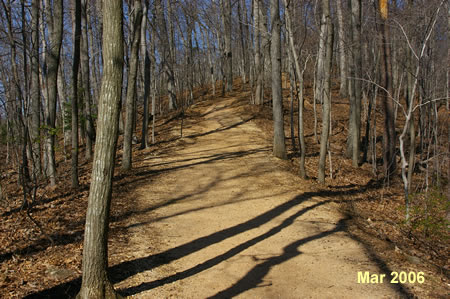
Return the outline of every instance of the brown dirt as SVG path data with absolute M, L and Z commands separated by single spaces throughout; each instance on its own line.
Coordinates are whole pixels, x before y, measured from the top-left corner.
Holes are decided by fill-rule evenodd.
M 175 149 L 168 154 L 148 157 L 145 161 L 154 171 L 163 174 L 153 181 L 149 181 L 135 189 L 132 194 L 138 214 L 130 219 L 129 228 L 130 241 L 127 247 L 133 261 L 122 269 L 137 267 L 115 286 L 125 294 L 141 298 L 228 298 L 236 296 L 242 298 L 374 298 L 407 296 L 410 292 L 404 287 L 389 283 L 390 272 L 386 284 L 357 284 L 357 271 L 385 274 L 387 270 L 377 263 L 364 245 L 347 232 L 348 218 L 339 211 L 339 199 L 332 193 L 310 190 L 307 183 L 283 168 L 282 162 L 271 156 L 271 147 L 261 130 L 246 116 L 244 105 L 233 97 L 216 103 L 204 102 L 196 105 L 191 112 L 200 116 L 189 123 Z

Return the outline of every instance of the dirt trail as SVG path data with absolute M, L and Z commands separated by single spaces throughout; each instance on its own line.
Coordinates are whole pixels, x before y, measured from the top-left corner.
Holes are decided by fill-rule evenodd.
M 369 257 L 364 246 L 353 240 L 346 232 L 346 219 L 338 211 L 335 199 L 309 190 L 303 181 L 280 167 L 277 159 L 271 156 L 271 145 L 263 138 L 263 134 L 254 123 L 240 117 L 239 106 L 236 99 L 231 98 L 212 105 L 198 104 L 194 109 L 201 117 L 185 129 L 183 138 L 172 153 L 162 156 L 151 156 L 145 161 L 161 175 L 136 189 L 133 197 L 136 201 L 136 214 L 130 223 L 131 240 L 127 248 L 134 270 L 124 274 L 124 279 L 115 287 L 136 298 L 265 298 L 377 298 L 402 296 L 389 282 L 382 284 L 357 284 L 357 271 L 383 273 Z

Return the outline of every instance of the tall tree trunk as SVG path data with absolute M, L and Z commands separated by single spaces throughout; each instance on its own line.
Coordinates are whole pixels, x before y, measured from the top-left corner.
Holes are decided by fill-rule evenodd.
M 46 123 L 47 127 L 46 148 L 48 159 L 48 172 L 50 180 L 50 184 L 55 187 L 56 183 L 56 169 L 55 152 L 56 122 L 57 85 L 58 71 L 63 32 L 63 0 L 55 0 L 53 3 L 53 14 L 50 23 L 50 43 L 48 59 L 48 67 L 47 71 L 48 77 L 48 113 Z
M 332 65 L 333 43 L 333 25 L 331 21 L 329 0 L 322 0 L 323 20 L 324 18 L 326 26 L 325 47 L 326 45 L 323 58 L 323 91 L 320 93 L 323 97 L 322 104 L 322 129 L 320 147 L 319 164 L 318 179 L 320 183 L 325 183 L 325 166 L 330 128 L 331 91 L 331 71 Z
M 140 66 L 142 74 L 143 80 L 143 91 L 142 98 L 143 96 L 144 109 L 142 127 L 142 137 L 141 144 L 140 148 L 143 149 L 149 147 L 148 136 L 149 107 L 150 81 L 150 72 L 151 70 L 149 54 L 147 48 L 147 20 L 148 4 L 148 0 L 143 1 L 143 12 L 142 16 L 140 44 L 141 57 L 142 57 Z
M 247 52 L 246 39 L 247 35 L 244 32 L 244 28 L 246 28 L 246 25 L 243 25 L 244 21 L 242 17 L 242 13 L 247 14 L 247 10 L 242 10 L 241 5 L 241 0 L 237 1 L 238 6 L 237 8 L 238 12 L 238 16 L 239 28 L 240 38 L 242 61 L 242 67 L 243 71 L 242 78 L 242 89 L 247 80 Z
M 323 64 L 324 64 L 326 41 L 327 32 L 326 23 L 326 16 L 322 12 L 320 20 L 320 26 L 319 45 L 317 57 L 317 64 L 315 78 L 316 82 L 314 92 L 314 102 L 317 103 L 318 99 L 322 101 L 323 97 L 322 92 L 325 89 L 323 88 L 324 82 L 324 68 Z
M 293 151 L 295 152 L 297 151 L 296 146 L 295 134 L 294 121 L 294 88 L 297 88 L 296 83 L 293 62 L 292 52 L 288 49 L 288 65 L 289 79 L 290 85 L 289 83 L 290 101 L 290 134 Z M 290 43 L 288 39 L 286 39 L 286 43 Z M 288 46 L 285 48 L 289 49 L 289 45 L 285 45 Z
M 215 83 L 216 81 L 215 76 L 214 65 L 212 55 L 213 57 L 214 50 L 211 45 L 209 35 L 207 31 L 205 34 L 205 31 L 201 25 L 200 28 L 203 40 L 206 41 L 208 60 L 210 71 L 210 77 L 213 96 L 215 96 L 216 92 L 216 88 Z
M 394 115 L 394 107 L 392 99 L 393 91 L 391 76 L 391 54 L 389 42 L 390 41 L 388 21 L 388 0 L 379 0 L 379 8 L 381 19 L 381 26 L 380 31 L 382 47 L 382 83 L 383 87 L 382 96 L 382 104 L 384 115 L 383 155 L 383 161 L 384 175 L 388 178 L 396 169 L 395 153 L 396 143 L 396 137 Z
M 348 88 L 347 84 L 348 80 L 348 70 L 347 55 L 345 49 L 346 40 L 345 35 L 345 25 L 342 10 L 342 0 L 337 0 L 336 5 L 337 9 L 336 10 L 338 22 L 339 48 L 339 59 L 340 81 L 340 95 L 343 97 L 347 96 L 348 92 Z
M 91 42 L 89 49 L 89 53 L 92 69 L 91 67 L 92 72 L 91 72 L 93 84 L 91 84 L 92 89 L 94 98 L 91 104 L 96 105 L 98 100 L 100 84 L 99 80 L 100 74 L 99 75 L 98 57 L 101 54 L 97 54 L 101 51 L 97 44 L 96 40 L 94 40 L 93 27 L 91 18 L 92 11 L 91 14 L 87 13 L 88 35 L 89 39 Z
M 128 82 L 126 101 L 126 111 L 123 146 L 122 169 L 127 170 L 131 169 L 132 165 L 132 148 L 133 124 L 136 112 L 135 106 L 136 98 L 136 82 L 138 65 L 141 29 L 142 17 L 141 0 L 135 0 L 133 3 L 132 35 L 131 44 L 130 59 L 128 77 L 127 84 Z
M 254 0 L 254 13 L 253 11 L 254 19 L 254 33 L 255 55 L 255 62 L 256 78 L 255 101 L 255 105 L 263 105 L 263 81 L 264 59 L 262 53 L 261 45 L 262 39 L 262 33 L 260 29 L 260 23 L 261 23 L 259 10 L 260 12 L 260 0 Z
M 303 73 L 306 68 L 306 65 L 308 61 L 308 57 L 305 62 L 305 67 L 302 72 L 300 68 L 300 64 L 297 52 L 296 51 L 294 41 L 294 36 L 292 28 L 292 22 L 290 2 L 288 0 L 284 0 L 285 7 L 286 27 L 287 32 L 287 36 L 289 40 L 289 50 L 292 56 L 293 60 L 293 64 L 296 76 L 300 83 L 299 89 L 297 93 L 299 98 L 298 111 L 299 122 L 298 126 L 300 146 L 300 175 L 302 178 L 306 178 L 305 161 L 306 147 L 304 135 L 304 125 L 303 110 L 304 106 L 303 89 Z M 294 80 L 295 88 L 297 85 Z
M 282 82 L 281 77 L 281 25 L 279 4 L 279 0 L 271 0 L 271 22 L 272 26 L 271 33 L 271 49 L 272 71 L 272 87 L 273 109 L 274 133 L 273 150 L 274 156 L 283 159 L 287 159 L 285 144 L 284 123 L 282 95 L 282 90 L 281 86 Z
M 162 59 L 162 65 L 164 69 L 167 79 L 167 88 L 169 96 L 169 111 L 177 108 L 176 94 L 175 89 L 174 59 L 175 59 L 174 47 L 172 46 L 173 42 L 172 33 L 173 32 L 170 18 L 171 6 L 170 0 L 168 0 L 168 10 L 169 34 L 167 29 L 162 0 L 155 0 L 155 10 L 157 22 L 160 32 Z
M 83 273 L 81 290 L 77 296 L 78 299 L 121 298 L 115 292 L 112 284 L 107 277 L 108 256 L 107 247 L 109 219 L 115 156 L 118 133 L 118 124 L 120 101 L 122 92 L 123 64 L 124 51 L 123 46 L 123 33 L 122 29 L 123 15 L 122 1 L 116 0 L 112 1 L 103 1 L 103 48 L 104 68 L 99 105 L 98 130 L 94 158 L 86 219 L 82 268 Z
M 71 160 L 72 188 L 77 188 L 79 184 L 78 177 L 78 153 L 79 149 L 78 126 L 78 77 L 80 62 L 80 53 L 81 31 L 81 0 L 74 0 L 74 23 L 73 46 L 73 53 L 72 76 L 72 103 L 71 108 L 72 112 L 71 119 L 71 128 L 72 140 L 71 144 L 72 150 L 71 149 L 72 155 Z
M 225 75 L 227 83 L 226 88 L 228 92 L 232 91 L 233 81 L 232 83 L 233 78 L 232 59 L 232 42 L 231 38 L 232 30 L 232 19 L 231 0 L 221 0 L 222 8 L 222 21 L 224 29 L 224 52 L 223 52 L 225 67 Z
M 82 78 L 83 82 L 82 84 L 83 88 L 82 88 L 84 96 L 84 112 L 86 136 L 86 145 L 85 156 L 87 160 L 90 160 L 92 156 L 92 151 L 93 143 L 95 140 L 95 131 L 93 122 L 92 117 L 91 109 L 92 105 L 91 93 L 89 57 L 88 29 L 87 16 L 87 0 L 81 0 L 81 21 L 82 25 L 81 32 L 81 62 Z
M 36 179 L 41 173 L 41 161 L 40 118 L 41 101 L 40 96 L 39 71 L 39 26 L 40 4 L 40 0 L 32 0 L 32 17 L 31 21 L 32 33 L 31 68 L 31 104 L 32 108 L 31 121 L 31 134 L 33 158 L 33 179 Z
M 352 130 L 350 134 L 352 154 L 352 163 L 354 167 L 358 167 L 359 163 L 360 150 L 361 122 L 361 109 L 362 87 L 361 81 L 362 77 L 362 62 L 361 39 L 361 0 L 351 0 L 351 9 L 352 31 L 352 40 L 354 45 L 352 53 L 352 65 L 351 63 L 352 71 L 352 91 L 350 97 L 350 106 L 352 110 L 350 121 L 353 123 L 349 126 Z

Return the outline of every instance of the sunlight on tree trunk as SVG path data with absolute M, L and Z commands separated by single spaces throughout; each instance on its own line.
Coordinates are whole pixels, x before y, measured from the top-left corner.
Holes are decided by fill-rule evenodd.
M 104 20 L 103 45 L 104 68 L 99 105 L 98 131 L 93 163 L 92 175 L 86 219 L 82 269 L 83 273 L 81 290 L 76 298 L 83 299 L 112 298 L 121 298 L 115 292 L 112 285 L 107 276 L 108 256 L 107 245 L 113 174 L 118 131 L 119 107 L 122 89 L 124 51 L 123 46 L 123 14 L 122 1 L 115 0 L 113 1 L 103 1 L 103 16 Z

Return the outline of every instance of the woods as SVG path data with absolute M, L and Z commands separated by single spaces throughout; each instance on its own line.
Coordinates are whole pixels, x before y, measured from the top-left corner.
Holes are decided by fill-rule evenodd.
M 448 200 L 450 193 L 450 129 L 449 125 L 450 63 L 450 3 L 444 0 L 416 0 L 412 1 L 322 0 L 136 0 L 130 1 L 42 0 L 0 0 L 0 147 L 1 171 L 0 196 L 4 215 L 25 212 L 47 241 L 53 244 L 54 235 L 31 216 L 43 203 L 45 194 L 64 186 L 74 195 L 89 189 L 83 248 L 82 283 L 78 298 L 107 298 L 117 296 L 107 274 L 108 262 L 107 240 L 114 179 L 134 174 L 137 154 L 149 152 L 175 140 L 189 140 L 185 132 L 191 127 L 187 115 L 206 99 L 241 98 L 253 120 L 269 113 L 270 126 L 262 127 L 272 142 L 271 155 L 286 162 L 307 185 L 319 182 L 320 188 L 330 188 L 342 180 L 350 183 L 354 177 L 367 174 L 384 190 L 401 190 L 402 231 L 419 231 L 427 239 L 447 231 L 450 215 Z M 163 130 L 164 125 L 174 122 L 173 128 Z M 379 195 L 374 201 L 391 200 Z M 15 203 L 5 202 L 6 197 L 15 199 Z

